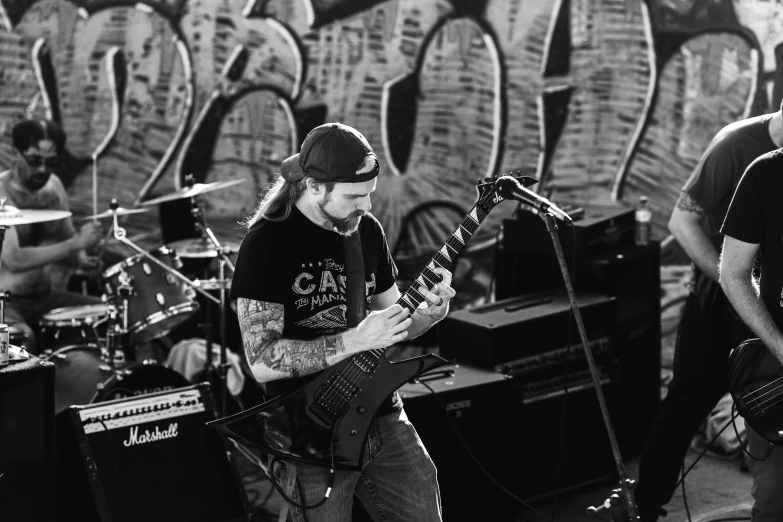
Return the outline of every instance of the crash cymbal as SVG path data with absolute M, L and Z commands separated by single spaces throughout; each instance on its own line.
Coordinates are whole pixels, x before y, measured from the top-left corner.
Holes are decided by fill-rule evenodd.
M 13 226 L 64 219 L 72 215 L 71 211 L 38 209 L 21 209 L 8 205 L 2 205 L 0 208 L 0 226 Z
M 197 238 L 189 238 L 169 243 L 168 246 L 175 251 L 178 256 L 182 258 L 214 258 L 219 255 L 213 244 L 209 239 Z M 223 243 L 222 246 L 228 250 L 228 253 L 236 253 L 238 250 L 238 245 L 229 243 Z
M 227 188 L 236 185 L 245 181 L 244 179 L 221 181 L 206 184 L 202 183 L 195 183 L 191 186 L 186 186 L 175 192 L 161 196 L 157 198 L 141 203 L 142 207 L 152 206 L 169 201 L 194 197 L 206 193 Z
M 116 213 L 119 218 L 123 216 L 147 212 L 151 209 L 141 208 L 133 209 L 129 209 L 121 207 L 116 208 Z M 109 210 L 96 214 L 84 217 L 83 219 L 99 219 L 110 218 L 114 215 L 115 211 Z

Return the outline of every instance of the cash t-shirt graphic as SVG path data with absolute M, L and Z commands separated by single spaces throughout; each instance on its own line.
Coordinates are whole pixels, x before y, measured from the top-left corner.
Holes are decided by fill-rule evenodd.
M 295 339 L 310 339 L 341 332 L 347 328 L 346 311 L 346 282 L 344 237 L 314 224 L 294 207 L 291 216 L 283 222 L 262 221 L 252 227 L 244 238 L 236 264 L 236 269 L 232 283 L 231 297 L 278 303 L 284 305 L 285 323 L 283 337 Z M 373 295 L 386 291 L 395 283 L 396 268 L 391 258 L 385 235 L 381 225 L 370 213 L 363 217 L 357 233 L 361 234 L 368 313 Z

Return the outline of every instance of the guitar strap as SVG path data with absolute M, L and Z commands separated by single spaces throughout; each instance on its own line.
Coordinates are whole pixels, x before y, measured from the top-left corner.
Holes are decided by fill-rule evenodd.
M 366 316 L 366 292 L 365 273 L 360 232 L 358 231 L 344 238 L 345 258 L 346 290 L 346 316 L 348 328 L 352 328 L 358 325 Z

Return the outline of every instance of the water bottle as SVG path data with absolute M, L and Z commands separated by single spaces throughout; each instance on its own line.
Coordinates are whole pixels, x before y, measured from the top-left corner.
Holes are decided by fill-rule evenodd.
M 635 212 L 635 243 L 638 247 L 650 244 L 651 228 L 651 224 L 652 212 L 650 208 L 648 198 L 645 196 L 641 196 Z

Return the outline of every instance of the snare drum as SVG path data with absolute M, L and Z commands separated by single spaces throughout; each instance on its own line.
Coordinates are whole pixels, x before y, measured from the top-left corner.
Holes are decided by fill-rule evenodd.
M 98 328 L 103 324 L 107 314 L 107 306 L 103 304 L 94 304 L 57 308 L 43 315 L 39 321 L 40 329 L 40 349 L 50 349 L 54 347 L 75 344 L 97 343 L 99 335 Z
M 195 299 L 195 291 L 142 254 L 138 254 L 108 268 L 103 274 L 107 288 L 117 295 L 121 295 L 119 290 L 122 285 L 130 285 L 132 292 L 128 300 L 128 329 L 131 344 L 141 344 L 163 336 L 170 332 L 173 328 L 196 312 L 199 306 Z M 182 263 L 174 251 L 165 246 L 149 252 L 163 264 L 176 270 L 181 269 Z
M 92 345 L 81 344 L 63 347 L 48 356 L 46 360 L 55 363 L 55 414 L 73 405 L 80 405 L 148 394 L 186 386 L 190 384 L 183 375 L 168 367 L 151 361 L 136 364 L 124 365 L 116 371 L 109 368 L 101 358 L 99 348 Z

